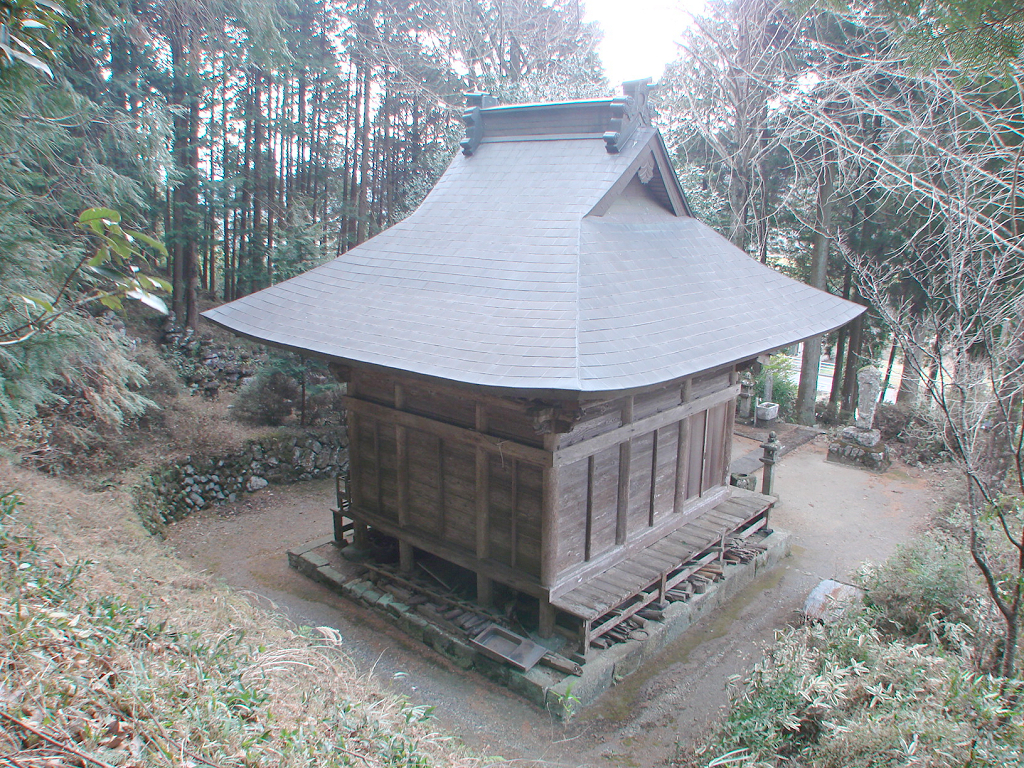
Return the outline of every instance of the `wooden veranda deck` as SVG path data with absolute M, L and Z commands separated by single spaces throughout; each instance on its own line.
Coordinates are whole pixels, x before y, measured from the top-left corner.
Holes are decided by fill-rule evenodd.
M 777 499 L 772 497 L 733 487 L 730 498 L 671 532 L 657 542 L 551 601 L 554 607 L 581 620 L 581 644 L 584 654 L 589 649 L 591 640 L 605 633 L 655 601 L 664 601 L 665 593 L 691 577 L 700 569 L 722 559 L 729 541 L 742 540 L 764 526 L 770 509 Z

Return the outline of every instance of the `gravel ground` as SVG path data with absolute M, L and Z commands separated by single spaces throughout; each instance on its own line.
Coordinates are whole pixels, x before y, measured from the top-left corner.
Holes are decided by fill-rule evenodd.
M 730 679 L 753 667 L 778 630 L 795 620 L 806 596 L 822 578 L 849 579 L 862 561 L 886 559 L 900 543 L 926 528 L 939 503 L 939 475 L 897 464 L 882 476 L 825 462 L 827 443 L 824 435 L 789 454 L 778 465 L 776 491 L 781 499 L 772 514 L 771 525 L 793 532 L 793 553 L 783 564 L 750 586 L 725 608 L 695 626 L 653 662 L 619 684 L 566 725 L 493 683 L 461 670 L 403 634 L 385 620 L 337 596 L 289 569 L 285 553 L 289 547 L 329 534 L 334 481 L 319 481 L 268 489 L 231 505 L 202 513 L 172 526 L 167 541 L 183 560 L 270 605 L 298 624 L 334 627 L 340 631 L 357 666 L 365 674 L 388 680 L 392 688 L 416 704 L 434 705 L 438 730 L 457 736 L 482 755 L 499 755 L 518 765 L 579 766 L 663 766 L 716 719 L 728 702 Z

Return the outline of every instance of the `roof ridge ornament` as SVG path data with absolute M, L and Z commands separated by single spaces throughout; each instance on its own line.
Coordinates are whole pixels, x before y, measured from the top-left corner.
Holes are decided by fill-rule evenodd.
M 469 92 L 464 94 L 466 99 L 466 107 L 463 113 L 462 117 L 466 127 L 466 135 L 460 143 L 464 156 L 471 156 L 477 149 L 483 137 L 483 122 L 481 113 L 482 109 L 497 105 L 497 100 L 489 94 L 484 92 Z
M 637 129 L 643 126 L 651 126 L 652 119 L 648 94 L 653 90 L 652 78 L 647 78 L 624 82 L 622 86 L 624 96 L 614 98 L 611 103 L 612 116 L 607 130 L 603 135 L 607 151 L 612 154 L 617 154 Z

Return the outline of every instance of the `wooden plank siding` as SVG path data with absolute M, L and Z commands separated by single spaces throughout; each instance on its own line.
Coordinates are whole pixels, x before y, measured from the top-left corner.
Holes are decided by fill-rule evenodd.
M 422 548 L 477 572 L 482 579 L 495 579 L 538 596 L 552 597 L 621 562 L 727 497 L 725 484 L 736 384 L 731 371 L 722 371 L 638 393 L 579 402 L 577 421 L 567 433 L 538 435 L 534 419 L 540 403 L 523 399 L 488 396 L 475 399 L 462 388 L 373 372 L 356 372 L 346 401 L 351 447 L 350 463 L 352 519 L 384 530 L 408 547 Z

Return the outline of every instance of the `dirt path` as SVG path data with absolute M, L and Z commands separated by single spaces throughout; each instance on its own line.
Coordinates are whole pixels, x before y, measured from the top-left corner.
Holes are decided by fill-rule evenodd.
M 333 482 L 327 481 L 270 489 L 229 507 L 195 516 L 172 527 L 167 540 L 183 559 L 231 584 L 270 602 L 297 624 L 337 627 L 360 670 L 391 680 L 391 686 L 414 702 L 434 705 L 439 729 L 458 736 L 482 754 L 558 766 L 662 766 L 676 754 L 677 746 L 697 736 L 727 703 L 729 679 L 750 669 L 779 629 L 791 622 L 810 590 L 824 577 L 849 578 L 863 560 L 884 560 L 898 544 L 924 528 L 935 510 L 937 491 L 922 471 L 898 466 L 881 476 L 824 462 L 826 443 L 820 438 L 786 456 L 778 466 L 777 493 L 781 496 L 770 524 L 793 532 L 793 554 L 781 566 L 748 588 L 724 610 L 697 625 L 653 662 L 615 687 L 566 726 L 493 683 L 460 670 L 413 641 L 380 618 L 336 596 L 288 568 L 285 555 L 287 548 L 330 533 L 329 510 L 333 503 Z

